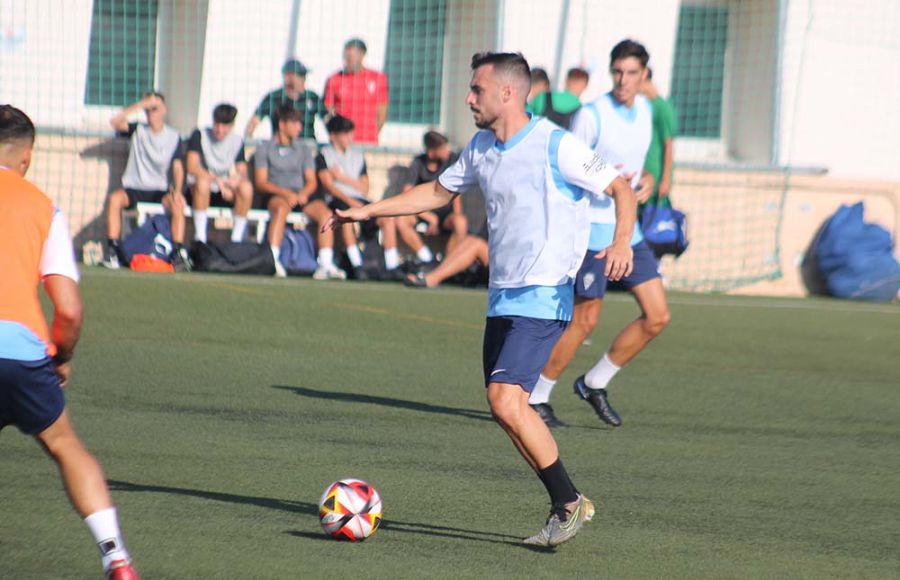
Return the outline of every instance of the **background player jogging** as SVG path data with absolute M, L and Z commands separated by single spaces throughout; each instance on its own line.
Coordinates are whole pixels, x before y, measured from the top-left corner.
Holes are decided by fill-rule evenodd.
M 593 148 L 598 154 L 616 167 L 635 189 L 638 201 L 647 201 L 653 190 L 653 176 L 643 168 L 652 137 L 652 109 L 649 100 L 639 93 L 646 71 L 649 55 L 642 44 L 624 39 L 611 50 L 610 69 L 613 79 L 613 90 L 580 109 L 574 118 L 571 129 L 574 135 Z M 669 323 L 670 315 L 655 256 L 644 240 L 639 228 L 634 226 L 631 242 L 634 254 L 634 270 L 618 283 L 632 293 L 641 309 L 641 316 L 630 323 L 618 334 L 603 357 L 574 383 L 575 393 L 591 405 L 601 420 L 617 428 L 623 422 L 609 402 L 606 387 L 618 371 L 658 336 Z M 574 315 L 571 323 L 556 345 L 530 397 L 530 403 L 550 427 L 561 427 L 567 425 L 556 417 L 548 401 L 553 387 L 587 337 L 593 332 L 600 314 L 608 283 L 605 271 L 606 249 L 613 240 L 618 212 L 612 200 L 591 200 L 591 232 L 589 249 L 576 279 Z
M 573 485 L 560 459 L 557 445 L 546 425 L 528 404 L 528 397 L 551 350 L 571 318 L 574 298 L 572 283 L 586 251 L 589 234 L 588 193 L 609 201 L 604 189 L 617 199 L 615 240 L 607 252 L 606 274 L 615 280 L 631 273 L 632 266 L 631 236 L 636 216 L 636 201 L 630 186 L 601 158 L 580 141 L 547 120 L 526 114 L 525 106 L 530 87 L 530 67 L 520 53 L 483 53 L 474 55 L 471 66 L 473 73 L 466 101 L 480 130 L 457 159 L 435 182 L 422 184 L 404 193 L 364 207 L 339 211 L 325 227 L 388 216 L 411 215 L 445 206 L 458 194 L 478 184 L 485 195 L 491 262 L 488 308 L 484 339 L 483 364 L 487 396 L 493 416 L 546 487 L 553 508 L 543 529 L 524 543 L 552 547 L 571 539 L 594 512 L 594 505 Z

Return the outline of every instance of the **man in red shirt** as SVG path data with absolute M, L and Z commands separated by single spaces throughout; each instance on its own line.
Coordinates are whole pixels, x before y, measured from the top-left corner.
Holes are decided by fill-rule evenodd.
M 344 68 L 330 76 L 326 83 L 324 103 L 330 115 L 340 115 L 351 119 L 355 126 L 355 140 L 359 143 L 378 144 L 378 135 L 387 118 L 388 100 L 388 88 L 387 77 L 383 73 L 362 67 L 367 49 L 366 44 L 360 39 L 354 38 L 347 41 L 344 46 Z

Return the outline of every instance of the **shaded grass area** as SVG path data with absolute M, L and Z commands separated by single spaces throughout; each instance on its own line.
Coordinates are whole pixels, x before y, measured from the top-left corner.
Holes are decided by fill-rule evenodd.
M 146 276 L 87 269 L 83 283 L 87 320 L 67 398 L 77 429 L 106 469 L 130 548 L 145 578 L 341 577 L 356 573 L 374 577 L 614 577 L 618 578 L 893 577 L 900 575 L 900 365 L 896 349 L 900 308 L 820 301 L 672 295 L 673 325 L 615 380 L 611 394 L 626 423 L 618 431 L 602 427 L 589 408 L 571 394 L 571 381 L 600 355 L 614 334 L 638 311 L 625 295 L 609 298 L 592 345 L 584 347 L 560 382 L 552 403 L 572 428 L 555 432 L 564 459 L 579 488 L 598 502 L 598 516 L 577 539 L 553 553 L 528 550 L 518 542 L 541 526 L 548 507 L 543 489 L 490 419 L 481 385 L 480 351 L 485 299 L 483 292 L 458 290 L 416 291 L 397 286 L 210 276 Z M 69 508 L 53 466 L 30 440 L 9 428 L 0 434 L 0 576 L 14 578 L 82 578 L 96 576 L 99 561 L 87 530 Z M 316 513 L 319 495 L 331 481 L 346 476 L 363 478 L 377 487 L 385 500 L 385 526 L 369 541 L 358 545 L 333 542 L 320 532 Z

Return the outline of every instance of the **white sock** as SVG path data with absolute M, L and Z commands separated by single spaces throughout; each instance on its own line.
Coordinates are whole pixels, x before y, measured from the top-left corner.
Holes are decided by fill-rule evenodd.
M 346 250 L 351 265 L 355 268 L 362 266 L 363 260 L 361 253 L 357 245 L 353 244 L 348 246 Z
M 94 513 L 88 516 L 84 520 L 95 540 L 101 553 L 102 563 L 104 571 L 108 570 L 111 563 L 117 560 L 130 560 L 122 538 L 118 522 L 116 509 L 112 507 Z
M 275 261 L 280 263 L 280 247 L 279 247 L 272 245 L 270 247 Z
M 400 266 L 399 253 L 397 248 L 388 248 L 384 250 L 385 266 L 387 270 L 391 270 L 395 269 Z
M 605 389 L 611 380 L 621 368 L 610 361 L 607 353 L 585 375 L 585 382 L 586 386 L 592 389 Z
M 417 257 L 420 261 L 425 262 L 431 262 L 434 258 L 433 254 L 430 249 L 427 245 L 423 245 L 417 252 Z
M 231 236 L 231 242 L 241 242 L 244 237 L 248 220 L 246 216 L 235 216 Z
M 193 220 L 195 232 L 195 240 L 206 243 L 207 239 L 207 232 L 208 216 L 206 210 L 194 210 L 193 215 Z
M 529 404 L 533 405 L 537 404 L 548 403 L 553 389 L 557 381 L 546 378 L 543 374 L 540 374 L 539 378 L 529 397 Z
M 329 267 L 334 266 L 334 257 L 333 248 L 320 248 L 318 252 L 318 265 L 325 267 Z

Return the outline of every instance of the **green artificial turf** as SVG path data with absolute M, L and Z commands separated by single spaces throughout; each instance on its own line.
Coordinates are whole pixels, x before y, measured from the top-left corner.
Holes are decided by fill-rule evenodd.
M 571 381 L 603 353 L 612 336 L 638 312 L 629 296 L 610 296 L 591 346 L 584 347 L 562 379 L 552 401 L 559 415 L 574 426 L 555 432 L 562 456 L 578 488 L 598 502 L 597 516 L 576 539 L 552 553 L 528 550 L 518 540 L 539 530 L 549 506 L 543 488 L 486 412 L 480 359 L 485 293 L 451 288 L 423 292 L 395 285 L 194 275 L 147 275 L 86 269 L 83 282 L 86 322 L 67 397 L 76 428 L 106 469 L 129 548 L 144 578 L 581 578 L 883 578 L 900 576 L 900 307 L 821 300 L 791 300 L 678 294 L 671 296 L 673 321 L 668 330 L 614 380 L 610 395 L 625 423 L 617 431 L 602 426 L 588 406 L 571 395 Z M 9 427 L 0 436 L 0 578 L 99 578 L 99 556 L 85 527 L 69 507 L 53 465 L 30 439 Z M 320 532 L 316 503 L 327 484 L 346 476 L 366 479 L 381 492 L 385 507 L 384 527 L 362 544 L 337 543 Z

